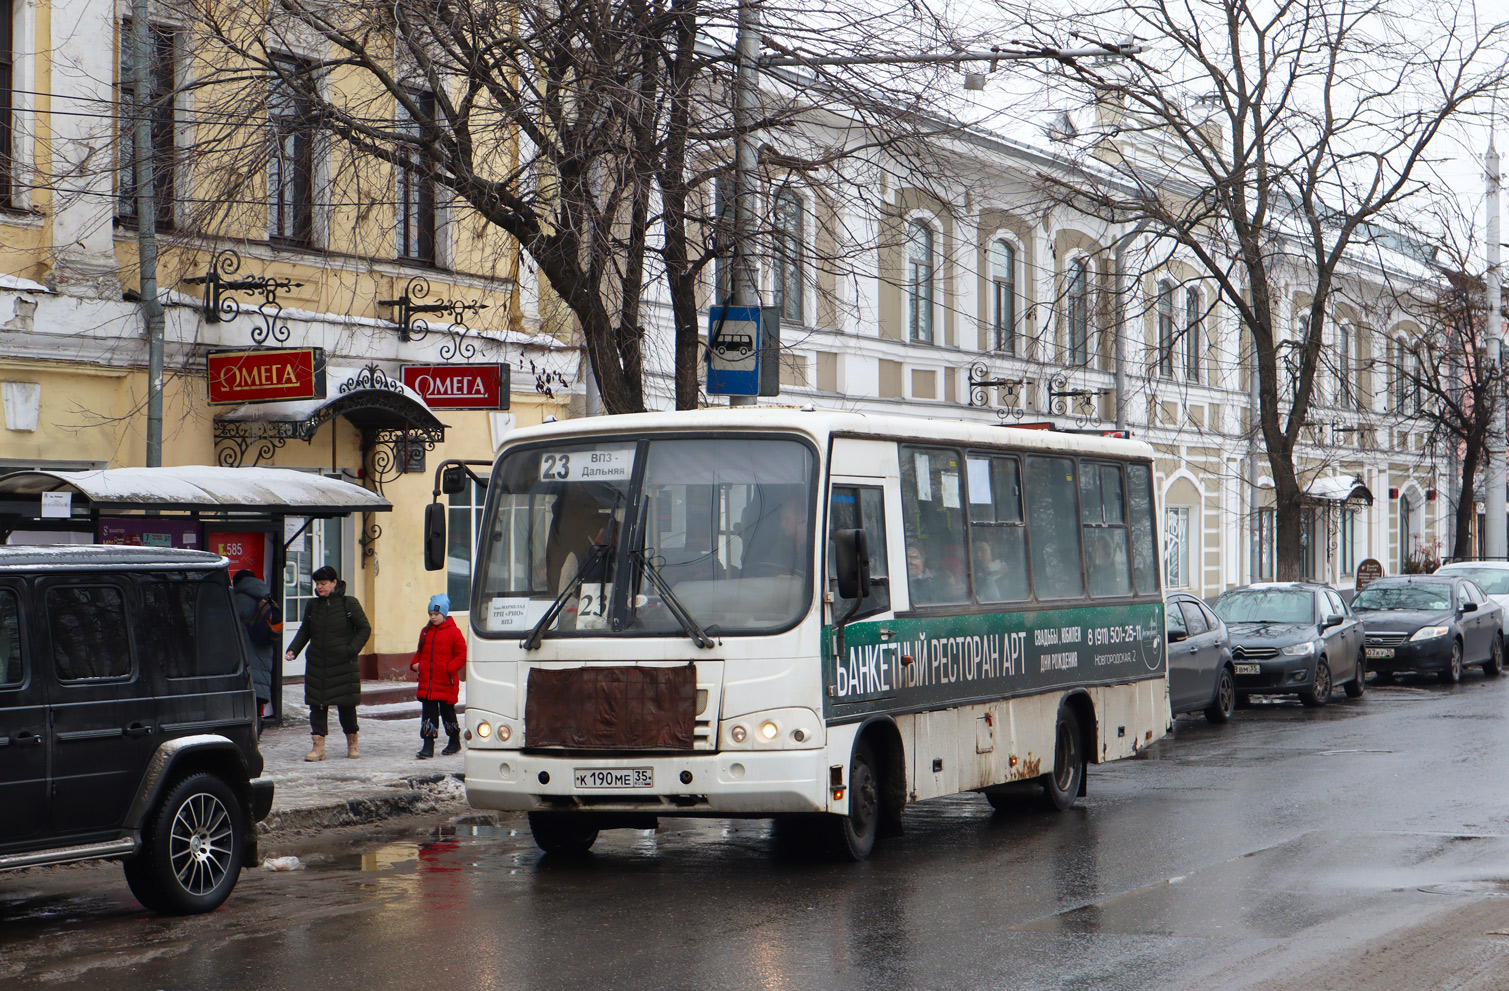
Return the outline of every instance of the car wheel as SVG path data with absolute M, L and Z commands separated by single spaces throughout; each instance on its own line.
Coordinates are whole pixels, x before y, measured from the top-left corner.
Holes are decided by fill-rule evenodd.
M 207 773 L 195 773 L 175 783 L 157 807 L 143 831 L 141 852 L 124 863 L 126 880 L 132 892 L 144 906 L 162 914 L 182 915 L 209 912 L 222 904 L 235 886 L 241 869 L 246 839 L 247 817 L 230 786 L 220 777 Z
M 851 759 L 849 778 L 849 811 L 847 815 L 830 815 L 826 817 L 829 849 L 836 859 L 856 861 L 865 859 L 874 848 L 880 817 L 880 778 L 875 757 L 867 741 L 861 740 L 855 746 Z
M 1071 807 L 1078 797 L 1085 769 L 1085 759 L 1078 717 L 1070 707 L 1061 704 L 1058 713 L 1055 731 L 1054 756 L 1054 771 L 1041 776 L 1043 788 L 1042 805 L 1052 811 L 1064 811 Z
M 528 819 L 534 841 L 544 853 L 566 857 L 582 856 L 591 850 L 600 832 L 588 815 L 566 812 L 529 812 Z
M 1438 678 L 1441 684 L 1453 684 L 1460 681 L 1462 669 L 1462 648 L 1460 640 L 1453 640 L 1448 667 L 1439 672 Z
M 1218 681 L 1216 693 L 1211 705 L 1204 710 L 1205 719 L 1212 724 L 1223 724 L 1229 721 L 1236 703 L 1236 693 L 1234 677 L 1231 668 L 1223 666 Z
M 1348 698 L 1360 698 L 1366 691 L 1366 677 L 1367 673 L 1365 653 L 1360 650 L 1357 659 L 1354 679 L 1345 683 L 1344 688 L 1345 693 Z
M 1318 707 L 1326 705 L 1329 701 L 1333 690 L 1333 681 L 1328 662 L 1325 657 L 1320 657 L 1317 661 L 1314 675 L 1311 686 L 1307 689 L 1300 692 L 1300 699 L 1303 705 L 1310 707 Z
M 1491 654 L 1489 660 L 1482 665 L 1485 676 L 1492 678 L 1497 677 L 1501 674 L 1503 667 L 1503 641 L 1501 636 L 1495 636 L 1493 641 Z

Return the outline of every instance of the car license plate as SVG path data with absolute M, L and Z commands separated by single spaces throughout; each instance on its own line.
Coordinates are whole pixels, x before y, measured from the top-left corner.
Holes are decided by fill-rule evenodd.
M 1396 651 L 1392 648 L 1374 647 L 1368 647 L 1365 652 L 1368 659 L 1393 659 Z
M 1235 673 L 1239 675 L 1255 675 L 1260 673 L 1260 664 L 1235 664 Z
M 654 783 L 653 767 L 636 767 L 638 768 L 574 769 L 574 777 L 575 787 L 579 789 L 621 789 L 652 788 Z

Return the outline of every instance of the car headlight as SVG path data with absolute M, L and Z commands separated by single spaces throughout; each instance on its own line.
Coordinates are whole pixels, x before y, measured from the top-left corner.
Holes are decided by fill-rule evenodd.
M 1431 627 L 1423 627 L 1416 631 L 1410 638 L 1411 642 L 1427 640 L 1447 635 L 1450 631 L 1450 626 L 1433 626 Z
M 1310 654 L 1314 651 L 1314 644 L 1310 642 L 1281 647 L 1281 653 L 1288 656 L 1302 656 Z

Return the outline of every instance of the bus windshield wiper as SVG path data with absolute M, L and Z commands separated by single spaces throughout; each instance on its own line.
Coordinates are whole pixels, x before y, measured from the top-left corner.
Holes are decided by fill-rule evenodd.
M 610 543 L 595 544 L 572 579 L 552 603 L 550 607 L 532 629 L 527 637 L 519 642 L 522 648 L 528 650 L 534 650 L 540 647 L 543 634 L 559 614 L 567 600 L 581 587 L 590 571 L 605 555 L 610 547 Z
M 641 565 L 644 573 L 650 580 L 673 616 L 697 646 L 705 649 L 714 647 L 716 643 L 704 630 L 691 615 L 672 590 L 647 552 L 641 549 L 633 555 Z

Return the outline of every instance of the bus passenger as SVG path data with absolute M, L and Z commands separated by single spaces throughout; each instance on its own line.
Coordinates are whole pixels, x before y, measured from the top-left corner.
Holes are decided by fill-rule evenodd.
M 914 607 L 938 604 L 946 599 L 941 580 L 935 572 L 927 567 L 926 555 L 922 547 L 912 543 L 907 549 L 907 560 L 911 600 Z
M 764 521 L 755 527 L 740 572 L 740 578 L 771 577 L 793 577 L 803 575 L 806 570 L 803 564 L 807 549 L 806 530 L 806 514 L 803 503 L 790 499 L 781 504 L 774 514 L 775 526 L 771 527 Z
M 973 559 L 976 597 L 983 602 L 994 602 L 1003 601 L 1007 596 L 1007 580 L 1005 563 L 996 556 L 993 545 L 986 539 L 977 539 L 973 545 L 974 555 Z

